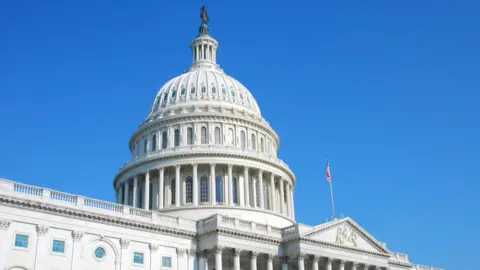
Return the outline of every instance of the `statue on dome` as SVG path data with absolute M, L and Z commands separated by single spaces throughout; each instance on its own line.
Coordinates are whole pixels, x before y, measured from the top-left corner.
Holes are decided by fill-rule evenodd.
M 205 6 L 202 6 L 201 9 L 200 17 L 202 21 L 202 23 L 199 30 L 200 34 L 200 36 L 207 35 L 208 35 L 208 24 L 207 26 L 208 20 L 208 15 Z

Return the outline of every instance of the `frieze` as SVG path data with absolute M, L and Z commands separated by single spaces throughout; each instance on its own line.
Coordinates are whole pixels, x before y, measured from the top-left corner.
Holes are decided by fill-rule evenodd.
M 355 247 L 357 246 L 356 242 L 357 236 L 354 230 L 351 228 L 345 223 L 344 222 L 341 226 L 337 227 L 336 243 L 338 244 Z
M 0 219 L 0 229 L 3 230 L 8 230 L 10 226 L 11 222 L 10 220 L 2 219 Z
M 152 252 L 156 252 L 158 250 L 159 246 L 160 245 L 156 244 L 151 243 L 149 244 L 149 248 Z
M 81 240 L 83 236 L 83 232 L 79 231 L 72 231 L 72 237 L 74 241 L 74 242 L 78 242 L 81 241 Z
M 129 246 L 131 241 L 127 239 L 120 239 L 120 244 L 122 249 L 128 249 Z
M 49 227 L 44 225 L 38 225 L 37 224 L 36 229 L 38 236 L 45 236 L 48 232 Z

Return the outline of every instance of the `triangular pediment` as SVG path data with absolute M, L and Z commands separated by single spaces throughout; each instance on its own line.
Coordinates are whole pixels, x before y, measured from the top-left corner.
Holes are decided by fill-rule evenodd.
M 305 238 L 317 241 L 331 243 L 340 246 L 359 249 L 364 251 L 389 254 L 390 253 L 384 244 L 378 241 L 350 218 L 344 218 L 342 219 L 336 220 L 316 226 L 311 230 L 302 235 L 302 238 Z

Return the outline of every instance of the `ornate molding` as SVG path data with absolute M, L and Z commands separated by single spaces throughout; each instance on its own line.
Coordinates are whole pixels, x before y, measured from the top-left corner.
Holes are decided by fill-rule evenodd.
M 238 248 L 234 248 L 233 247 L 232 252 L 235 257 L 240 256 L 240 255 L 243 250 Z
M 265 255 L 267 259 L 267 261 L 273 261 L 275 259 L 276 255 L 274 254 L 267 254 Z
M 181 248 L 176 248 L 176 251 L 177 255 L 181 256 L 185 255 L 186 251 L 185 249 Z
M 346 260 L 339 260 L 340 266 L 344 266 L 346 262 Z
M 370 266 L 371 265 L 365 264 L 364 265 L 364 270 L 368 270 Z
M 149 246 L 150 251 L 155 252 L 158 250 L 159 246 L 158 244 L 150 243 Z
M 326 262 L 329 266 L 330 265 L 333 263 L 333 258 L 331 257 L 326 257 Z
M 10 226 L 11 222 L 10 220 L 2 219 L 0 219 L 0 229 L 3 230 L 8 230 Z
M 315 255 L 313 256 L 312 257 L 314 263 L 318 263 L 321 259 L 323 257 Z
M 36 229 L 38 236 L 44 236 L 48 233 L 49 227 L 44 225 L 38 225 L 37 224 Z
M 256 260 L 259 254 L 259 252 L 255 251 L 251 251 L 249 255 L 250 255 L 250 259 L 255 260 Z
M 297 253 L 293 256 L 299 260 L 304 260 L 307 255 L 306 253 Z
M 120 244 L 122 249 L 128 249 L 129 246 L 131 241 L 127 239 L 120 239 Z
M 218 245 L 214 247 L 213 250 L 215 254 L 219 254 L 222 253 L 225 248 L 225 247 L 221 245 Z
M 82 233 L 84 232 L 78 231 L 72 231 L 72 237 L 74 242 L 79 242 L 81 241 L 84 234 Z
M 197 255 L 197 251 L 193 249 L 189 249 L 191 250 L 188 250 L 188 256 L 193 257 L 195 257 Z

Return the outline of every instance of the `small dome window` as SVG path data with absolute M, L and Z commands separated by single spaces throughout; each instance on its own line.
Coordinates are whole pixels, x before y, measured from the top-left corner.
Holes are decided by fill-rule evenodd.
M 216 94 L 216 90 L 217 92 L 216 87 L 212 87 L 212 93 L 215 94 Z
M 173 100 L 176 96 L 177 90 L 175 89 L 173 89 L 171 97 Z
M 167 100 L 167 93 L 164 93 L 163 95 L 163 99 L 162 102 L 163 100 L 162 105 L 164 106 L 166 104 Z
M 191 94 L 195 94 L 196 89 L 194 88 L 196 87 L 192 86 L 190 92 Z
M 247 99 L 247 103 L 250 104 L 250 100 L 248 96 L 245 98 Z
M 243 101 L 243 97 L 242 93 L 239 93 L 239 96 L 242 101 Z
M 182 86 L 181 91 L 181 96 L 185 96 L 186 91 L 185 87 Z
M 225 95 L 226 95 L 226 89 L 224 88 L 222 88 L 222 94 Z
M 206 93 L 206 87 L 204 86 L 201 87 L 201 92 L 204 93 Z
M 231 96 L 234 97 L 235 97 L 235 92 L 232 88 L 231 90 Z

